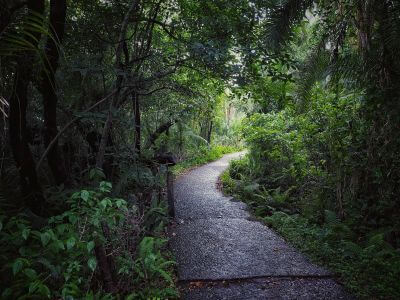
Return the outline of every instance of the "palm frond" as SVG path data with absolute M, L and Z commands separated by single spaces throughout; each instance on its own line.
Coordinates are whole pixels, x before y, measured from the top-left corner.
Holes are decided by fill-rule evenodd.
M 369 75 L 374 72 L 373 64 L 377 63 L 372 61 L 368 63 L 366 58 L 362 58 L 358 52 L 352 51 L 348 51 L 342 53 L 332 64 L 330 69 L 330 73 L 334 79 L 335 82 L 342 81 L 346 87 L 350 89 L 357 88 L 363 88 L 367 83 Z
M 320 44 L 313 49 L 299 71 L 298 75 L 296 97 L 301 107 L 305 106 L 305 102 L 309 99 L 312 88 L 316 82 L 326 79 L 330 73 L 330 53 Z
M 205 145 L 209 146 L 209 145 L 208 141 L 199 135 L 193 132 L 193 130 L 189 128 L 191 127 L 185 125 L 185 136 L 189 137 L 196 141 L 198 141 L 205 144 Z
M 305 17 L 306 11 L 312 7 L 314 0 L 287 0 L 285 1 L 278 1 L 281 3 L 273 5 L 273 6 L 265 24 L 265 39 L 266 47 L 272 50 L 278 50 L 285 44 L 289 41 L 293 34 L 292 28 Z
M 5 98 L 3 98 L 0 94 L 0 114 L 2 114 L 4 118 L 8 118 L 8 114 L 7 111 L 8 113 L 9 104 Z
M 37 44 L 39 43 L 38 37 L 43 35 L 52 38 L 52 36 L 48 28 L 47 23 L 43 15 L 31 11 L 29 12 L 20 14 L 14 21 L 7 25 L 4 31 L 0 33 L 0 56 L 10 56 L 27 51 L 38 52 Z

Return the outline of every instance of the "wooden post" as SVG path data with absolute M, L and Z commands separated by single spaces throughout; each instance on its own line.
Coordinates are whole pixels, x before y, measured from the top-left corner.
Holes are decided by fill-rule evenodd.
M 155 157 L 155 161 L 159 163 L 160 164 L 165 165 L 167 174 L 167 193 L 168 213 L 169 217 L 174 218 L 175 218 L 174 194 L 174 176 L 171 170 L 170 171 L 170 167 L 175 165 L 176 164 L 176 160 L 173 154 L 169 152 L 164 152 L 166 153 L 161 153 L 156 156 Z
M 168 165 L 169 164 L 166 165 L 167 169 L 167 193 L 168 211 L 169 217 L 174 218 L 175 218 L 175 214 L 174 197 L 174 176 Z

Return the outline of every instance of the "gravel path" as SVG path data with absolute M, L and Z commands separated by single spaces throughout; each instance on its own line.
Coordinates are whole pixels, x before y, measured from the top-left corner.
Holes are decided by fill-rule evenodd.
M 178 262 L 178 274 L 183 290 L 183 299 L 353 299 L 332 278 L 332 274 L 326 270 L 309 262 L 307 258 L 289 245 L 272 230 L 258 222 L 252 221 L 244 203 L 232 201 L 232 198 L 226 197 L 218 190 L 216 184 L 219 176 L 228 166 L 230 160 L 240 157 L 244 153 L 233 153 L 225 156 L 221 159 L 193 170 L 177 179 L 175 183 L 175 205 L 177 226 L 173 229 L 172 247 Z

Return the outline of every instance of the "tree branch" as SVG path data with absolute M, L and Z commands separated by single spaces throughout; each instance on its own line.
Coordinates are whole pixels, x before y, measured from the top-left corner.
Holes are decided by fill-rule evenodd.
M 112 125 L 112 112 L 114 105 L 117 106 L 123 80 L 123 75 L 118 75 L 116 81 L 116 91 L 112 100 L 109 105 L 109 109 L 105 125 L 104 126 L 102 136 L 99 147 L 99 151 L 96 158 L 96 168 L 102 168 L 105 154 L 106 146 L 108 138 Z M 121 69 L 123 66 L 121 60 L 124 45 L 124 41 L 126 34 L 130 16 L 132 12 L 136 9 L 138 4 L 138 0 L 133 0 L 127 12 L 124 17 L 121 27 L 118 40 L 120 41 L 116 49 L 115 60 L 115 69 Z
M 147 148 L 149 148 L 154 145 L 155 141 L 159 138 L 159 136 L 170 128 L 177 120 L 172 120 L 174 121 L 169 121 L 163 124 L 156 129 L 156 131 L 151 134 L 148 141 Z
M 152 94 L 165 89 L 169 89 L 168 87 L 162 86 L 164 87 L 157 88 L 149 92 L 145 93 L 137 93 L 137 95 L 142 96 L 148 96 Z
M 77 116 L 65 125 L 57 134 L 54 138 L 48 145 L 45 151 L 39 161 L 36 167 L 36 171 L 38 171 L 39 170 L 42 163 L 53 146 L 60 136 L 73 124 L 81 118 L 84 116 Z M 81 113 L 83 114 L 88 112 L 103 103 L 111 97 L 118 91 L 114 90 L 113 92 L 90 107 L 82 112 Z
M 170 29 L 165 28 L 170 26 L 170 25 L 163 23 L 155 19 L 143 18 L 138 21 L 145 21 L 153 23 L 158 25 L 173 39 L 178 41 L 182 41 L 177 37 L 169 30 Z

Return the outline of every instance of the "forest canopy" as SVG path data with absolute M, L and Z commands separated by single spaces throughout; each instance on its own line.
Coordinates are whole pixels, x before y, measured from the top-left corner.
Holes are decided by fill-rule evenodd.
M 334 268 L 344 281 L 357 274 L 357 278 L 348 281 L 348 287 L 360 296 L 390 298 L 400 293 L 397 280 L 400 276 L 400 205 L 398 200 L 400 176 L 400 108 L 399 103 L 400 63 L 396 56 L 400 51 L 400 1 L 318 0 L 205 0 L 0 0 L 0 227 L 1 251 L 0 285 L 5 299 L 16 299 L 27 295 L 39 298 L 73 297 L 78 298 L 112 295 L 171 298 L 177 297 L 172 258 L 166 245 L 166 227 L 169 222 L 167 199 L 172 164 L 177 172 L 244 147 L 248 149 L 247 158 L 234 163 L 223 177 L 224 188 L 250 204 L 255 214 L 295 243 L 305 244 L 295 233 L 313 228 L 308 248 L 322 259 L 332 257 L 329 267 Z M 320 253 L 316 243 L 325 244 L 325 253 Z

